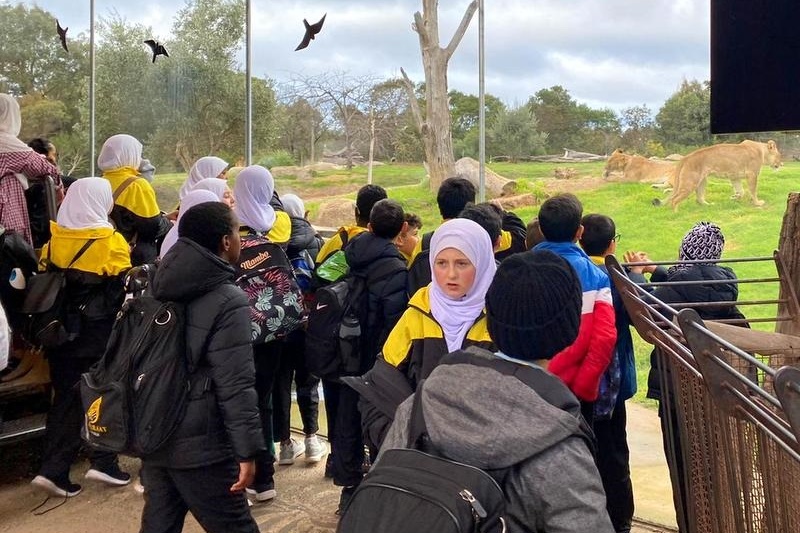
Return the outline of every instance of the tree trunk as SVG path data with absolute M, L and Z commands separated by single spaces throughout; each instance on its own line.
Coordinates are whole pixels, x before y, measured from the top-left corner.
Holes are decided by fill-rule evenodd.
M 485 175 L 485 181 L 487 196 L 494 197 L 510 196 L 516 193 L 517 185 L 516 181 L 505 178 L 487 168 Z M 458 177 L 466 178 L 475 185 L 476 189 L 479 187 L 479 162 L 469 157 L 465 157 L 458 160 L 454 165 L 455 173 Z
M 779 294 L 779 299 L 788 299 L 788 303 L 779 303 L 778 308 L 778 316 L 791 316 L 795 318 L 791 321 L 776 322 L 775 332 L 796 335 L 800 335 L 800 311 L 797 307 L 797 289 L 800 285 L 800 193 L 793 192 L 789 194 L 780 234 L 779 246 L 777 254 L 779 273 L 781 280 Z
M 367 183 L 372 185 L 373 181 L 373 161 L 374 155 L 375 133 L 375 120 L 374 113 L 371 109 L 370 118 L 370 139 L 368 161 Z
M 420 46 L 425 74 L 426 112 L 424 118 L 417 102 L 413 84 L 401 68 L 401 72 L 419 132 L 422 136 L 427 166 L 430 178 L 430 189 L 436 192 L 444 179 L 455 175 L 455 163 L 452 146 L 450 111 L 449 107 L 447 73 L 448 63 L 464 35 L 477 8 L 477 0 L 470 2 L 459 25 L 446 48 L 440 46 L 438 26 L 438 0 L 423 0 L 423 13 L 415 12 L 413 28 L 419 36 Z

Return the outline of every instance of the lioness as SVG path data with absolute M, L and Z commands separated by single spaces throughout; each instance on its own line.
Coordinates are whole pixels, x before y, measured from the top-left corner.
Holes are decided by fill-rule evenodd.
M 765 203 L 757 198 L 757 181 L 762 165 L 770 165 L 777 170 L 781 165 L 781 156 L 775 142 L 771 140 L 766 143 L 746 140 L 738 144 L 719 144 L 699 149 L 684 157 L 678 164 L 675 175 L 676 179 L 674 190 L 668 201 L 675 211 L 678 204 L 689 196 L 692 191 L 696 191 L 697 202 L 702 205 L 708 205 L 704 195 L 708 174 L 731 179 L 734 189 L 734 198 L 743 196 L 742 180 L 746 179 L 754 206 L 760 206 Z
M 621 149 L 617 149 L 611 155 L 607 161 L 603 175 L 604 180 L 610 180 L 610 175 L 615 172 L 622 172 L 622 181 L 629 181 L 651 183 L 655 184 L 673 186 L 676 163 L 665 161 L 652 161 L 641 156 L 627 154 Z

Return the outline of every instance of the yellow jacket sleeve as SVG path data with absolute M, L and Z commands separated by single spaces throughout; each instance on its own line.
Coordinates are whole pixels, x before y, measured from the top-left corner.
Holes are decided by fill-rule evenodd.
M 274 225 L 267 234 L 267 238 L 274 243 L 281 244 L 288 243 L 291 237 L 291 220 L 288 214 L 282 211 L 276 211 L 276 219 Z
M 407 308 L 395 326 L 391 331 L 383 347 L 382 352 L 383 357 L 386 362 L 393 366 L 398 367 L 408 358 L 412 345 L 412 337 L 410 327 L 410 323 L 413 314 L 419 312 L 413 308 Z

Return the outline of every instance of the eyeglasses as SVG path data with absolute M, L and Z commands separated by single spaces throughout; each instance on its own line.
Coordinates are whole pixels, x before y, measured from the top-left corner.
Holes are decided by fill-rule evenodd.
M 614 237 L 613 241 L 618 242 L 621 240 L 621 234 L 617 233 Z

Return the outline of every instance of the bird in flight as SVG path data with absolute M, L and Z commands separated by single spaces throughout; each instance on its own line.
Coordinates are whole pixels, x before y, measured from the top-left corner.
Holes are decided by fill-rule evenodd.
M 57 30 L 61 43 L 61 44 L 65 51 L 69 52 L 67 45 L 66 39 L 66 35 L 69 28 L 62 28 L 58 20 L 56 20 L 57 24 Z
M 297 51 L 305 48 L 309 45 L 310 41 L 315 39 L 315 37 L 321 30 L 326 17 L 325 13 L 322 18 L 316 23 L 312 25 L 309 24 L 306 19 L 302 19 L 305 27 L 305 33 L 303 38 L 301 42 L 294 51 Z
M 158 55 L 163 55 L 169 58 L 169 55 L 165 47 L 157 41 L 152 39 L 148 39 L 143 42 L 151 48 L 153 56 L 152 61 L 154 64 Z

